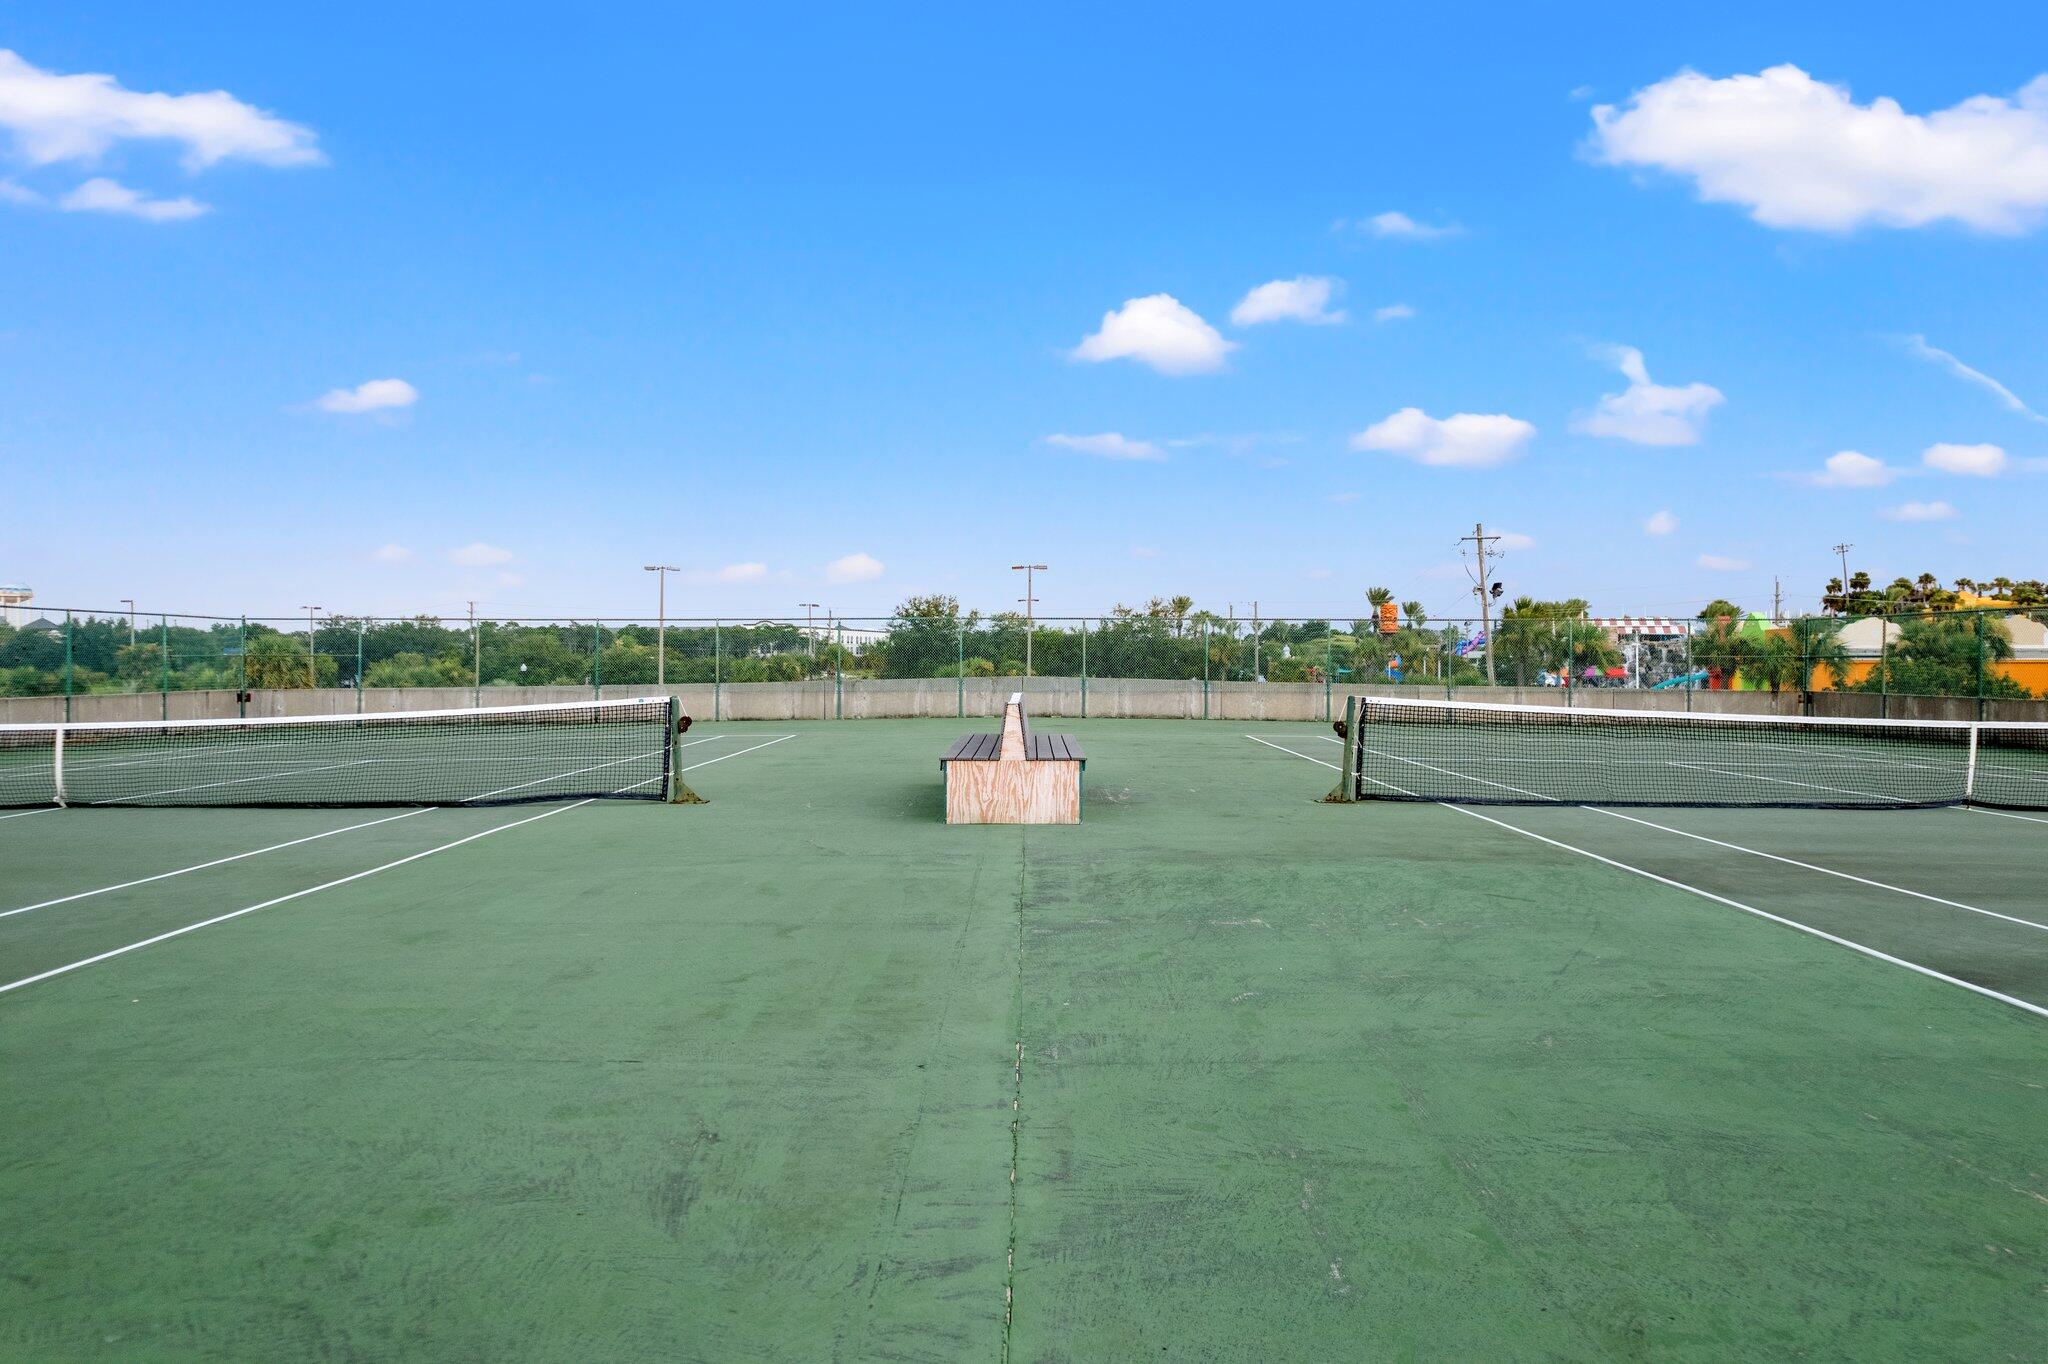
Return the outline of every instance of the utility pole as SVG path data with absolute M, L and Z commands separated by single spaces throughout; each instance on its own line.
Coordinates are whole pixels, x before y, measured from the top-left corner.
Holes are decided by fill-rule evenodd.
M 1482 632 L 1485 642 L 1485 660 L 1488 685 L 1496 685 L 1494 641 L 1490 621 L 1491 585 L 1488 572 L 1488 558 L 1490 547 L 1500 539 L 1499 535 L 1487 536 L 1481 523 L 1476 523 L 1472 536 L 1459 537 L 1460 544 L 1469 542 L 1474 545 L 1477 570 L 1475 592 L 1479 600 L 1482 616 Z
M 1026 596 L 1020 599 L 1027 608 L 1026 678 L 1032 677 L 1032 642 L 1035 629 L 1035 608 L 1034 577 L 1035 571 L 1046 571 L 1049 566 L 1042 564 L 1020 564 L 1011 566 L 1013 571 L 1024 571 L 1027 575 L 1027 587 Z
M 661 565 L 646 565 L 644 571 L 657 572 L 658 578 L 657 686 L 665 686 L 665 582 L 667 573 L 679 571 L 675 566 Z
M 124 598 L 119 600 L 128 607 L 128 613 L 130 617 L 130 645 L 132 649 L 137 644 L 136 612 L 136 605 L 133 599 Z
M 303 607 L 308 613 L 308 666 L 309 688 L 317 689 L 316 652 L 315 647 L 315 613 L 321 608 L 317 606 L 307 606 Z
M 1774 626 L 1783 625 L 1784 621 L 1782 607 L 1782 590 L 1781 581 L 1778 575 L 1774 575 L 1773 601 L 1774 605 L 1772 620 Z
M 1841 566 L 1841 585 L 1843 606 L 1845 615 L 1850 589 L 1846 555 L 1849 550 L 1854 547 L 1851 543 L 1843 542 L 1831 547 L 1840 556 Z
M 797 604 L 806 609 L 806 626 L 805 633 L 807 641 L 807 652 L 810 658 L 815 659 L 815 635 L 813 625 L 813 611 L 822 605 L 811 601 Z

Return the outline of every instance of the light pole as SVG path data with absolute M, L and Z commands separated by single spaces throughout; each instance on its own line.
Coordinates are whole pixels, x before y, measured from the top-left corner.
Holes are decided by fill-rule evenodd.
M 665 686 L 665 589 L 666 575 L 670 572 L 679 571 L 674 565 L 644 565 L 644 571 L 655 572 L 658 576 L 657 686 Z
M 1035 571 L 1046 571 L 1049 566 L 1042 564 L 1020 564 L 1011 566 L 1013 571 L 1025 571 L 1027 576 L 1027 586 L 1025 598 L 1020 599 L 1027 608 L 1026 675 L 1027 680 L 1032 676 L 1032 643 L 1035 630 L 1035 604 L 1034 579 Z
M 130 622 L 130 645 L 132 649 L 137 644 L 136 614 L 136 605 L 133 599 L 124 598 L 119 600 L 129 608 Z
M 321 608 L 315 605 L 303 607 L 308 613 L 308 672 L 310 689 L 317 689 L 317 679 L 315 637 L 315 613 Z
M 806 626 L 807 652 L 811 658 L 815 659 L 815 636 L 813 632 L 813 611 L 822 605 L 815 602 L 805 602 L 797 604 L 806 609 Z

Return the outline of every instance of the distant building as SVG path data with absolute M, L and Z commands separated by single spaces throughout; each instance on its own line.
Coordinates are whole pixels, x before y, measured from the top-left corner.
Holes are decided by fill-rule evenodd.
M 0 622 L 17 627 L 23 625 L 27 614 L 27 607 L 34 597 L 33 589 L 20 585 L 0 585 Z

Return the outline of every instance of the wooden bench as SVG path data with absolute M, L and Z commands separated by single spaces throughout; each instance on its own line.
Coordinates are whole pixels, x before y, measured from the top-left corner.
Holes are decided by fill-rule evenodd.
M 1021 692 L 1007 701 L 1000 731 L 972 733 L 955 742 L 940 762 L 945 788 L 947 823 L 1010 824 L 1073 824 L 1081 821 L 1084 754 L 1071 735 L 1033 733 L 1026 720 Z

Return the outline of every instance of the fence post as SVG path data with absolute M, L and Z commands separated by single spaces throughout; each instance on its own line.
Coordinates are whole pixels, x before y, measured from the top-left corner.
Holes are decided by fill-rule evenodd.
M 249 677 L 247 659 L 248 637 L 246 616 L 242 616 L 240 620 L 239 633 L 239 646 L 240 684 L 237 690 L 238 718 L 246 718 L 246 701 L 242 699 L 249 693 Z
M 714 619 L 714 721 L 720 720 L 722 713 L 722 621 Z
M 1693 660 L 1693 622 L 1686 622 L 1684 633 L 1684 669 L 1686 711 L 1692 710 L 1692 698 L 1695 670 Z
M 1889 657 L 1891 625 L 1889 615 L 1879 616 L 1880 624 L 1880 649 L 1879 670 L 1880 718 L 1888 718 L 1889 710 Z
M 167 615 L 160 615 L 160 648 L 162 656 L 160 672 L 161 718 L 168 721 L 168 695 L 170 688 L 170 660 Z
M 1331 704 L 1332 692 L 1332 682 L 1334 667 L 1334 627 L 1326 627 L 1325 641 L 1326 647 L 1326 655 L 1324 671 L 1325 693 L 1325 721 L 1329 722 L 1332 718 Z
M 355 679 L 354 679 L 357 698 L 357 713 L 362 714 L 364 707 L 363 693 L 364 683 L 364 645 L 368 618 L 359 620 L 356 658 Z
M 1081 663 L 1080 692 L 1080 718 L 1086 719 L 1087 714 L 1087 687 L 1088 679 L 1087 656 L 1087 625 L 1084 619 L 1081 625 L 1080 659 Z
M 1987 643 L 1984 612 L 1980 609 L 1974 616 L 1977 644 L 1976 681 L 1976 719 L 1981 722 L 1985 716 L 1985 692 Z
M 602 626 L 600 622 L 593 625 L 593 666 L 592 675 L 594 700 L 601 699 L 601 672 Z
M 834 657 L 835 675 L 834 720 L 843 718 L 843 661 L 845 652 L 843 642 L 844 623 L 837 623 L 834 628 L 835 653 Z
M 964 642 L 965 628 L 956 626 L 956 718 L 964 717 Z
M 64 715 L 67 722 L 72 719 L 73 709 L 74 671 L 74 642 L 73 638 L 74 626 L 72 613 L 67 609 L 65 625 L 65 645 L 63 674 L 64 684 Z

